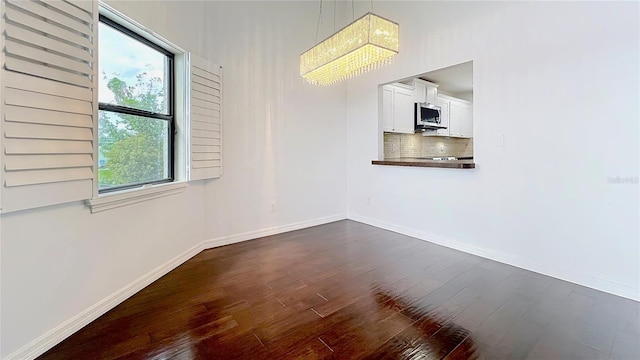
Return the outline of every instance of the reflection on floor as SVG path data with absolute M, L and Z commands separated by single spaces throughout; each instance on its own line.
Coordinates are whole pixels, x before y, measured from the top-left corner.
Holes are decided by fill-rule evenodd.
M 334 223 L 205 251 L 157 281 L 43 355 L 42 359 L 313 359 L 323 358 L 344 359 L 556 359 L 567 358 L 598 359 L 603 358 L 640 359 L 639 303 L 435 245 L 426 242 L 351 221 Z

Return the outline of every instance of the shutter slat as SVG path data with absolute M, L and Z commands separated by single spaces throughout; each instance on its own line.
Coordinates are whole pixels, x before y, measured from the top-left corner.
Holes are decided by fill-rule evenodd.
M 191 133 L 193 137 L 206 138 L 214 138 L 219 139 L 220 137 L 220 132 L 218 131 L 201 130 L 193 129 L 192 133 Z
M 217 96 L 197 91 L 192 91 L 192 94 L 193 98 L 199 99 L 205 101 L 220 104 L 221 100 L 219 96 Z
M 220 117 L 218 116 L 208 116 L 197 114 L 192 114 L 191 120 L 194 122 L 211 124 L 212 125 L 219 125 L 221 121 Z
M 191 101 L 191 105 L 197 107 L 212 110 L 219 110 L 220 108 L 220 104 L 218 103 L 210 102 L 201 100 L 196 98 L 192 98 Z
M 65 71 L 25 61 L 7 56 L 5 59 L 5 67 L 9 70 L 41 77 L 62 82 L 85 87 L 88 88 L 93 88 L 93 83 L 85 76 L 75 74 Z
M 58 12 L 48 8 L 36 2 L 20 0 L 5 0 L 10 4 L 28 11 L 49 20 L 89 36 L 92 36 L 91 28 L 87 25 L 73 19 L 72 17 L 66 16 Z M 34 18 L 35 21 L 40 19 Z M 30 24 L 24 24 L 28 26 Z
M 199 84 L 208 88 L 216 90 L 220 90 L 220 84 L 211 80 L 198 76 L 192 76 L 192 82 Z
M 211 79 L 216 79 L 219 81 L 220 77 L 219 76 L 220 67 L 209 68 L 201 66 L 197 64 L 193 64 L 194 73 L 200 76 Z
M 192 128 L 193 130 L 214 131 L 220 131 L 220 124 L 219 124 L 208 122 L 193 121 L 192 124 Z
M 198 92 L 216 96 L 220 97 L 220 90 L 211 88 L 194 82 L 192 82 L 192 91 L 196 91 Z
M 63 125 L 76 127 L 93 128 L 92 117 L 89 115 L 85 115 L 75 114 L 53 111 L 15 106 L 5 106 L 5 121 L 54 125 Z
M 220 125 L 218 124 L 207 122 L 193 121 L 192 124 L 192 129 L 195 130 L 216 131 L 220 131 Z
M 208 81 L 214 82 L 218 84 L 220 83 L 220 77 L 217 75 L 201 69 L 197 67 L 192 67 L 192 73 L 194 76 L 194 78 L 198 78 L 205 79 Z
M 80 9 L 70 4 L 60 0 L 39 0 L 46 4 L 74 17 L 86 23 L 91 23 L 92 19 L 91 15 Z
M 220 66 L 212 62 L 200 57 L 193 55 L 191 55 L 190 59 L 192 67 L 200 69 L 207 72 L 215 75 L 219 75 L 221 71 Z
M 5 139 L 5 152 L 7 155 L 16 154 L 16 155 L 23 154 L 92 154 L 93 152 L 92 141 L 77 141 L 55 140 L 44 140 L 22 139 Z
M 6 88 L 5 95 L 5 103 L 8 105 L 13 105 L 59 111 L 88 115 L 92 115 L 92 104 L 89 102 L 56 96 L 9 88 Z
M 48 22 L 41 21 L 12 8 L 7 7 L 6 14 L 7 19 L 14 22 L 26 25 L 36 30 L 46 33 L 90 49 L 92 45 L 88 38 L 78 33 L 61 27 Z
M 84 200 L 87 199 L 87 194 L 92 194 L 92 179 L 70 181 L 12 187 L 3 189 L 2 200 L 2 212 L 5 213 L 27 209 L 31 209 L 48 205 L 58 204 Z M 37 197 L 32 195 L 37 193 Z
M 202 121 L 209 121 L 205 119 L 216 117 L 214 118 L 219 118 L 220 116 L 220 111 L 218 110 L 211 110 L 193 106 L 192 109 L 192 114 L 198 116 L 203 117 L 205 120 Z
M 91 75 L 93 71 L 87 63 L 74 60 L 73 59 L 35 48 L 27 46 L 23 44 L 17 43 L 10 40 L 6 40 L 5 49 L 8 54 L 19 56 L 31 59 L 36 59 L 41 62 L 84 74 Z
M 42 139 L 67 140 L 93 140 L 92 130 L 88 128 L 77 128 L 58 126 L 31 124 L 12 122 L 7 122 L 4 129 L 6 138 Z
M 5 29 L 7 36 L 21 41 L 54 51 L 61 54 L 77 58 L 83 60 L 88 61 L 92 61 L 92 55 L 85 49 L 67 44 L 50 37 L 47 37 L 42 35 L 25 29 L 19 28 L 11 24 L 6 24 Z M 39 59 L 32 59 L 37 61 Z
M 64 97 L 87 101 L 93 101 L 93 93 L 90 89 L 41 78 L 13 72 L 6 72 L 4 78 L 6 87 L 25 90 L 52 95 L 56 95 Z
M 202 161 L 193 161 L 192 165 L 194 169 L 195 168 L 204 168 L 219 167 L 221 164 L 220 160 L 204 160 Z
M 23 170 L 46 169 L 60 168 L 83 167 L 89 167 L 93 166 L 93 159 L 92 155 L 87 154 L 85 155 L 7 155 L 5 158 L 5 169 L 9 171 L 14 170 Z
M 70 3 L 75 6 L 83 10 L 89 14 L 93 14 L 93 4 L 92 0 L 69 0 Z
M 196 145 L 192 145 L 191 148 L 193 153 L 218 153 L 222 152 L 219 150 L 221 150 L 220 146 L 216 146 Z
M 218 138 L 211 138 L 193 137 L 191 140 L 192 145 L 204 145 L 208 146 L 215 145 L 220 145 L 220 139 Z
M 221 154 L 218 152 L 209 152 L 205 153 L 196 153 L 192 154 L 192 160 L 198 161 L 203 160 L 216 160 L 221 159 Z
M 79 180 L 93 178 L 93 173 L 90 167 L 84 168 L 53 169 L 43 170 L 19 171 L 9 171 L 5 173 L 5 185 L 8 187 L 41 184 Z

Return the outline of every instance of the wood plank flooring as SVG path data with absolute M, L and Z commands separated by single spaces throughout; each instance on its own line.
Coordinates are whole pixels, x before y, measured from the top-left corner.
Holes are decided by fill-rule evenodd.
M 204 251 L 141 291 L 44 354 L 41 359 L 564 359 L 640 359 L 640 303 L 502 264 L 352 221 L 342 221 Z

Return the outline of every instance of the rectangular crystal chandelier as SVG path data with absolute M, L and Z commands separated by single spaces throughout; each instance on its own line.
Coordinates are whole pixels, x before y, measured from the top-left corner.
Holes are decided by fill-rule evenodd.
M 398 52 L 399 38 L 399 25 L 392 21 L 388 20 L 369 12 L 302 54 L 300 58 L 300 75 L 310 84 L 326 86 L 351 77 L 356 76 L 389 63 Z

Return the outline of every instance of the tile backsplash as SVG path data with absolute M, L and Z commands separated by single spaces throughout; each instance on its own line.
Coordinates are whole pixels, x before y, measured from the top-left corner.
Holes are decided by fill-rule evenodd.
M 435 157 L 442 156 L 473 157 L 473 139 L 437 137 L 426 137 L 419 133 L 415 134 L 400 134 L 384 133 L 384 152 L 385 158 L 412 157 Z

